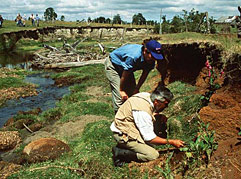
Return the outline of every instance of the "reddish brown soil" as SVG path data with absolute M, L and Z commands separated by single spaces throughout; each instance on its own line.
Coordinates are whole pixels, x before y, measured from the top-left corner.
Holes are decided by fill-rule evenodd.
M 241 157 L 241 136 L 237 136 L 241 126 L 241 85 L 230 85 L 222 88 L 216 91 L 216 93 L 212 95 L 209 105 L 201 109 L 200 114 L 201 119 L 206 123 L 210 123 L 210 129 L 215 130 L 216 132 L 216 138 L 219 144 L 217 151 L 215 151 L 213 156 L 211 162 L 214 168 L 221 170 L 221 176 L 224 178 L 241 178 L 241 163 L 240 165 Z

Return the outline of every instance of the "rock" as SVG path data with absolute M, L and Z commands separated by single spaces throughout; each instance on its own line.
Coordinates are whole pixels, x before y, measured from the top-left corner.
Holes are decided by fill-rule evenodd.
M 16 145 L 20 143 L 22 141 L 18 131 L 3 131 L 5 132 L 0 132 L 0 152 L 2 149 L 2 151 L 14 149 Z
M 17 165 L 15 164 L 2 161 L 0 161 L 0 178 L 3 179 L 7 178 L 7 177 L 17 171 L 22 167 L 21 165 Z
M 30 143 L 24 148 L 23 153 L 26 157 L 26 160 L 30 163 L 34 163 L 49 160 L 51 159 L 52 160 L 57 158 L 63 154 L 65 152 L 69 152 L 70 150 L 69 146 L 63 142 L 54 138 L 41 138 Z
M 39 131 L 43 126 L 44 125 L 40 122 L 36 123 L 35 123 L 29 126 L 30 129 L 34 132 Z

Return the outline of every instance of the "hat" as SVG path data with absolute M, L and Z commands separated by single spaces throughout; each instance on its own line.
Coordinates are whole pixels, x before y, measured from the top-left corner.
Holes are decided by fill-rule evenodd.
M 161 53 L 161 44 L 155 40 L 151 40 L 145 44 L 146 48 L 150 51 L 152 55 L 155 59 L 159 60 L 163 59 L 163 55 Z

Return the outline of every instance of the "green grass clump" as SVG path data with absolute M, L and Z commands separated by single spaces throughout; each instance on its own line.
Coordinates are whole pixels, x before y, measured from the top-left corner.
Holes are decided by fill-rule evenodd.
M 12 87 L 16 88 L 26 86 L 27 83 L 23 82 L 24 81 L 20 78 L 12 77 L 8 77 L 4 78 L 0 78 L 0 89 L 8 88 Z
M 84 92 L 85 91 L 87 87 L 94 86 L 100 86 L 102 87 L 104 92 L 110 91 L 107 79 L 106 78 L 104 70 L 104 66 L 102 65 L 96 64 L 98 65 L 90 65 L 78 68 L 73 68 L 66 72 L 64 72 L 52 75 L 51 77 L 55 79 L 60 78 L 70 78 L 70 83 L 75 84 L 76 82 L 76 85 L 70 88 L 72 92 L 80 91 Z
M 185 83 L 178 81 L 174 82 L 167 86 L 171 90 L 174 95 L 174 99 L 170 102 L 169 107 L 164 110 L 164 114 L 168 117 L 168 137 L 171 138 L 177 138 L 185 141 L 189 141 L 193 139 L 196 134 L 198 130 L 198 120 L 195 119 L 196 114 L 201 107 L 201 95 L 195 94 L 195 87 Z
M 115 117 L 113 115 L 113 110 L 111 105 L 109 104 L 104 103 L 100 102 L 94 103 L 89 103 L 83 102 L 85 103 L 81 103 L 80 108 L 81 106 L 81 113 L 84 115 L 89 114 L 101 116 L 105 116 L 109 118 Z

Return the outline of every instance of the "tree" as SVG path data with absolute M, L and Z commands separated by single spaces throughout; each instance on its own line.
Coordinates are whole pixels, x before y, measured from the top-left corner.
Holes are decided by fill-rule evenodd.
M 64 21 L 65 20 L 65 16 L 63 14 L 60 18 L 61 21 Z
M 166 20 L 166 15 L 162 16 L 162 32 L 165 33 L 169 33 L 170 31 L 170 21 L 168 20 Z
M 138 25 L 142 25 L 146 24 L 146 20 L 143 16 L 142 13 L 138 13 L 137 15 L 135 14 L 132 19 L 132 23 Z
M 99 16 L 101 17 L 96 18 L 95 21 L 97 23 L 105 23 L 105 17 Z
M 46 21 L 51 21 L 56 20 L 57 16 L 57 15 L 52 7 L 50 7 L 46 9 L 44 13 L 44 17 Z
M 113 24 L 121 24 L 122 21 L 120 15 L 118 14 L 114 16 L 113 19 Z
M 111 19 L 109 18 L 108 17 L 105 21 L 105 23 L 111 24 L 109 23 L 111 23 Z
M 184 24 L 184 20 L 179 16 L 174 16 L 170 24 L 171 24 L 170 32 L 172 33 L 176 33 L 183 32 L 184 30 L 184 26 L 185 28 Z

